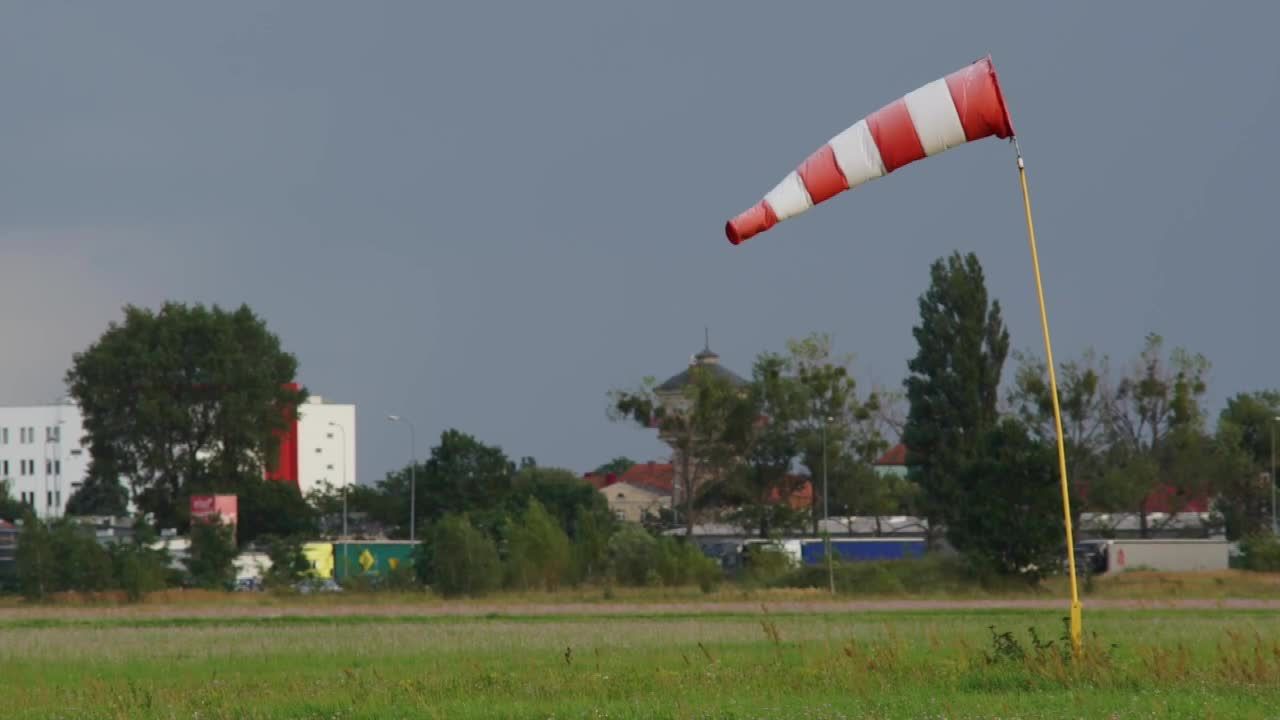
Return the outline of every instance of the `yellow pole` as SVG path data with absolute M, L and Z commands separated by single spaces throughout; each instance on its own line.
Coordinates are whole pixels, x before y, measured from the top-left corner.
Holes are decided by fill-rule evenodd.
M 1070 612 L 1070 634 L 1074 652 L 1078 655 L 1082 646 L 1082 609 L 1079 598 L 1078 590 L 1064 440 L 1055 365 L 1053 357 L 1042 283 L 1024 160 L 1015 137 L 1014 141 L 1017 154 L 1017 164 L 1024 204 L 1029 241 L 1045 348 L 1055 426 L 1057 450 L 1063 507 L 1070 578 L 1071 601 Z

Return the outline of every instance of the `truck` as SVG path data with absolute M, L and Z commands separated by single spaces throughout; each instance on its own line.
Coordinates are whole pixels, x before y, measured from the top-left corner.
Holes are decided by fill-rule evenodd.
M 1223 538 L 1205 539 L 1106 539 L 1088 540 L 1077 543 L 1075 550 L 1078 569 L 1099 576 L 1113 575 L 1131 569 L 1140 569 L 1162 571 L 1201 571 L 1224 570 L 1228 569 L 1229 543 Z
M 830 539 L 833 559 L 844 562 L 897 560 L 924 556 L 926 546 L 924 538 L 901 538 L 883 537 L 861 538 L 834 538 Z M 819 539 L 805 539 L 801 544 L 801 555 L 803 563 L 807 565 L 817 565 L 825 562 L 825 540 Z

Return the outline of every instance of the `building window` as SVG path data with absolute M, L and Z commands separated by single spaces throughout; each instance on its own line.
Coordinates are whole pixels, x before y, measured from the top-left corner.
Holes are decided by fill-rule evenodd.
M 8 460 L 3 460 L 5 461 L 0 461 L 0 474 L 6 477 L 9 476 L 9 464 Z
M 45 474 L 48 475 L 53 473 L 52 461 L 47 459 L 46 458 L 46 463 Z
M 0 444 L 8 444 L 8 428 L 0 428 Z
M 323 449 L 319 447 L 317 447 L 315 451 L 318 455 L 319 454 L 323 452 Z
M 51 491 L 46 491 L 46 506 L 50 508 L 53 507 L 53 497 Z
M 61 475 L 61 471 L 60 460 L 54 460 L 54 475 Z
M 58 427 L 54 426 L 46 426 L 46 442 L 57 442 L 59 439 Z
M 332 464 L 328 464 L 327 466 L 327 470 L 334 470 L 334 465 Z

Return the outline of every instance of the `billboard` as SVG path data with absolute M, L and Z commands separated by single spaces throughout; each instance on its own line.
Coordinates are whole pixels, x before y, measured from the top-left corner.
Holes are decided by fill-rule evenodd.
M 237 495 L 193 495 L 190 499 L 190 514 L 192 522 L 210 522 L 218 520 L 234 527 L 237 523 L 238 515 Z

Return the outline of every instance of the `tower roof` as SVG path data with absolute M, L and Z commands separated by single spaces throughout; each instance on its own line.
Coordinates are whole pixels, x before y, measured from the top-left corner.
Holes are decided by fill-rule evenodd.
M 739 386 L 747 383 L 744 379 L 732 371 L 719 364 L 720 356 L 711 350 L 709 346 L 709 333 L 707 333 L 703 350 L 694 355 L 688 367 L 683 371 L 667 379 L 655 389 L 659 392 L 673 392 L 681 390 L 691 382 L 692 370 L 697 367 L 702 367 L 715 375 L 728 380 L 732 385 Z

